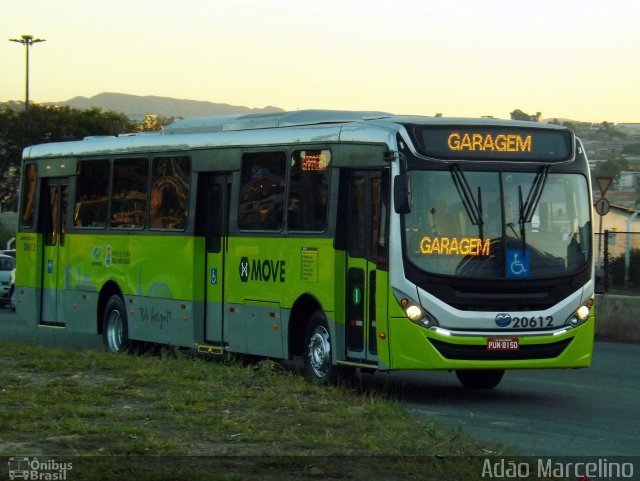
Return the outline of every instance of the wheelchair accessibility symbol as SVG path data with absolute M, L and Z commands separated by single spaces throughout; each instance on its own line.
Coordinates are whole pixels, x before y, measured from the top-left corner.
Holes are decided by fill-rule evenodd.
M 526 278 L 530 277 L 530 252 L 519 249 L 507 250 L 507 277 L 512 278 Z

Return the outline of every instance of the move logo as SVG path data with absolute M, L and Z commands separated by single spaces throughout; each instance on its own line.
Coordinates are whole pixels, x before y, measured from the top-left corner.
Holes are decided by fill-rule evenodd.
M 251 260 L 247 257 L 242 257 L 239 266 L 239 273 L 241 282 L 257 281 L 262 282 L 274 282 L 278 281 L 284 284 L 285 280 L 285 261 L 268 259 L 259 260 L 253 259 Z

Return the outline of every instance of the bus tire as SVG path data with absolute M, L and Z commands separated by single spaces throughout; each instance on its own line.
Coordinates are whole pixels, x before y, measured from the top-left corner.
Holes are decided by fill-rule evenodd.
M 502 379 L 505 371 L 503 370 L 456 370 L 456 374 L 463 387 L 471 389 L 490 389 L 496 387 Z
M 107 351 L 115 353 L 128 351 L 130 345 L 128 337 L 128 324 L 127 315 L 124 303 L 121 297 L 117 295 L 113 295 L 108 300 L 103 313 L 103 340 Z
M 314 383 L 320 385 L 330 385 L 335 384 L 338 378 L 339 370 L 338 366 L 332 364 L 332 349 L 334 348 L 325 314 L 322 310 L 315 310 L 311 316 L 306 329 L 304 345 L 304 369 L 306 377 Z

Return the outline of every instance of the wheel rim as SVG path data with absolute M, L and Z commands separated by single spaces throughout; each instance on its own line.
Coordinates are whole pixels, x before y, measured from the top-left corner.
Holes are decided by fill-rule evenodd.
M 109 348 L 112 352 L 117 352 L 122 349 L 124 332 L 123 331 L 123 322 L 119 311 L 113 310 L 109 315 L 107 323 L 107 340 Z
M 323 326 L 319 326 L 314 329 L 309 341 L 308 350 L 309 363 L 315 375 L 319 378 L 324 378 L 329 372 L 331 365 L 331 347 L 329 334 Z

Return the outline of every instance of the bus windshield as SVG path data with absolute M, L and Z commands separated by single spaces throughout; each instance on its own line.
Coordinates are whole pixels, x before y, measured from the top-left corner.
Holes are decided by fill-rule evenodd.
M 500 172 L 414 170 L 410 172 L 412 190 L 411 199 L 411 212 L 405 215 L 404 222 L 405 231 L 404 246 L 407 259 L 420 269 L 430 273 L 484 279 L 519 278 L 527 279 L 548 278 L 574 274 L 586 266 L 591 252 L 590 209 L 587 178 L 578 174 L 549 173 L 541 182 L 540 172 Z

